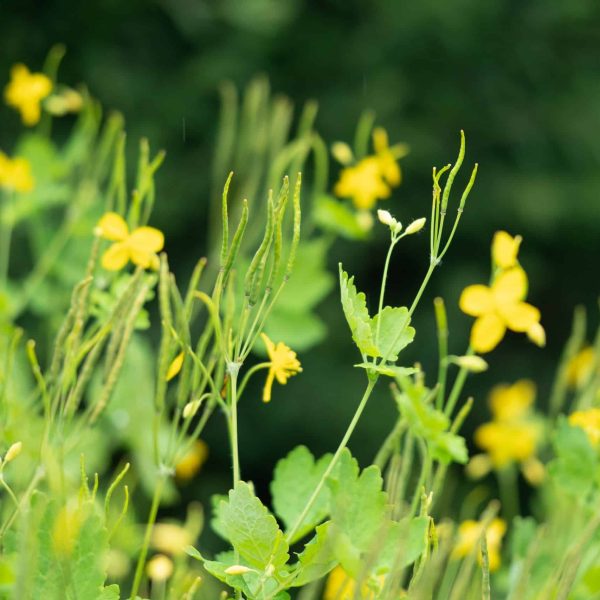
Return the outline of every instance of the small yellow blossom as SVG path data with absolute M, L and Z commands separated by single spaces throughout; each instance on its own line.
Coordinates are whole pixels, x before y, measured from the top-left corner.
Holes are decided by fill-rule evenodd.
M 354 204 L 357 209 L 368 210 L 372 208 L 379 199 L 384 199 L 389 197 L 391 193 L 390 187 L 385 183 L 381 170 L 381 166 L 378 158 L 374 156 L 368 156 L 353 166 L 345 168 L 341 172 L 339 181 L 335 184 L 334 193 L 338 196 L 344 198 L 351 198 Z
M 517 257 L 520 245 L 522 241 L 522 236 L 517 236 L 513 237 L 505 231 L 499 231 L 495 233 L 492 244 L 492 258 L 495 265 L 500 268 L 505 269 L 511 268 L 517 265 Z
M 395 187 L 400 185 L 402 176 L 401 170 L 397 160 L 405 156 L 408 152 L 408 147 L 403 144 L 399 144 L 389 147 L 387 131 L 380 127 L 376 127 L 373 132 L 373 145 L 379 165 L 381 173 L 384 179 L 390 186 Z
M 263 401 L 268 403 L 271 399 L 271 392 L 274 379 L 276 378 L 279 384 L 286 385 L 288 378 L 302 371 L 301 365 L 297 357 L 296 353 L 282 342 L 275 344 L 270 340 L 266 334 L 262 333 L 261 336 L 265 344 L 270 361 L 269 372 L 265 384 L 263 394 Z
M 0 187 L 22 193 L 34 190 L 34 180 L 31 171 L 30 163 L 26 159 L 18 157 L 11 159 L 0 151 Z
M 581 427 L 586 433 L 591 444 L 596 447 L 600 444 L 600 408 L 590 408 L 588 409 L 574 412 L 569 417 L 569 423 L 573 426 Z
M 11 70 L 11 80 L 4 90 L 5 102 L 20 111 L 22 120 L 25 125 L 32 126 L 39 122 L 41 114 L 41 101 L 49 95 L 52 89 L 52 82 L 47 76 L 41 73 L 31 73 L 25 65 L 21 64 L 15 64 Z
M 176 556 L 184 554 L 186 547 L 192 545 L 194 541 L 193 537 L 189 531 L 182 526 L 172 523 L 158 523 L 153 527 L 151 539 L 151 543 L 154 548 L 160 552 Z
M 523 301 L 526 296 L 527 288 L 527 277 L 523 269 L 517 266 L 502 272 L 496 278 L 490 287 L 483 285 L 471 285 L 463 290 L 459 302 L 461 310 L 471 316 L 477 317 L 471 331 L 470 341 L 474 350 L 479 353 L 485 353 L 494 349 L 504 336 L 507 328 L 517 332 L 528 332 L 540 319 L 540 313 L 537 308 Z
M 103 268 L 114 271 L 122 269 L 129 261 L 144 268 L 158 268 L 158 258 L 157 253 L 161 251 L 164 246 L 164 235 L 160 230 L 146 226 L 137 228 L 131 233 L 125 220 L 117 213 L 109 212 L 100 219 L 96 232 L 103 238 L 114 242 L 103 255 L 101 261 Z
M 165 378 L 167 382 L 169 381 L 178 375 L 182 368 L 184 360 L 184 352 L 180 352 L 172 361 L 168 368 L 167 373 Z
M 4 464 L 8 463 L 18 457 L 22 450 L 22 442 L 20 441 L 11 445 L 6 453 L 4 460 Z
M 527 415 L 533 405 L 535 399 L 536 391 L 535 383 L 530 380 L 522 379 L 511 385 L 500 384 L 496 386 L 491 390 L 489 400 L 490 407 L 495 421 L 508 422 L 514 421 L 522 418 Z
M 357 599 L 364 600 L 375 600 L 377 594 L 365 583 L 361 586 L 360 595 L 356 595 L 356 581 L 350 577 L 342 567 L 337 565 L 330 573 L 327 579 L 324 591 L 323 600 L 353 600 Z M 378 578 L 380 587 L 382 587 L 386 576 L 381 576 Z
M 505 385 L 495 387 L 490 394 L 490 406 L 493 416 L 493 420 L 478 427 L 475 433 L 475 441 L 478 446 L 487 452 L 494 468 L 500 469 L 515 461 L 523 464 L 534 456 L 542 433 L 538 422 L 531 418 L 531 409 L 535 395 L 535 387 L 533 383 L 527 380 L 521 380 L 510 386 Z
M 595 360 L 595 354 L 592 346 L 587 346 L 570 359 L 567 365 L 566 378 L 568 383 L 571 388 L 581 388 L 587 381 L 592 373 Z
M 472 553 L 475 549 L 480 547 L 480 542 L 483 531 L 483 523 L 473 520 L 467 520 L 460 524 L 458 530 L 458 540 L 454 548 L 452 556 L 456 559 L 465 557 Z M 499 518 L 494 518 L 485 532 L 489 563 L 489 568 L 491 572 L 497 570 L 501 563 L 501 559 L 500 554 L 502 539 L 506 531 L 506 525 L 505 521 Z M 479 549 L 478 558 L 480 565 L 482 559 L 481 552 Z
M 158 554 L 151 559 L 146 566 L 146 571 L 150 579 L 156 582 L 160 582 L 165 581 L 172 575 L 174 568 L 173 562 L 166 555 Z
M 208 446 L 203 440 L 196 440 L 190 449 L 177 463 L 175 467 L 175 473 L 177 478 L 183 481 L 187 481 L 193 478 L 198 472 L 208 457 Z

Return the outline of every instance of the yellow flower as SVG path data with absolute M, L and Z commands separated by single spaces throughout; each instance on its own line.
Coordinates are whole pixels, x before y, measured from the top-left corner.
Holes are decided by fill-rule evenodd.
M 531 418 L 531 408 L 533 404 L 535 395 L 535 386 L 530 380 L 520 380 L 510 386 L 506 385 L 496 386 L 490 394 L 490 406 L 493 416 L 493 420 L 478 427 L 475 432 L 475 441 L 478 446 L 487 452 L 493 466 L 498 469 L 502 468 L 514 461 L 518 461 L 523 465 L 534 456 L 541 434 L 538 422 Z
M 275 377 L 280 385 L 286 385 L 288 378 L 302 371 L 300 363 L 295 352 L 282 342 L 275 344 L 270 340 L 266 334 L 262 333 L 261 336 L 265 344 L 270 361 L 269 372 L 265 384 L 263 394 L 263 401 L 268 403 L 271 399 L 272 385 Z
M 182 526 L 172 523 L 157 523 L 152 530 L 151 543 L 154 548 L 160 552 L 172 555 L 181 555 L 185 553 L 186 547 L 191 545 L 194 541 L 192 534 Z
M 330 573 L 327 579 L 324 591 L 323 600 L 355 600 L 356 597 L 362 600 L 375 600 L 376 596 L 374 590 L 370 589 L 369 585 L 365 583 L 361 586 L 360 595 L 356 596 L 356 581 L 350 577 L 342 567 L 337 565 Z M 386 576 L 378 576 L 378 585 L 382 587 Z
M 108 212 L 100 220 L 96 232 L 103 238 L 114 242 L 102 256 L 101 263 L 105 269 L 114 271 L 122 269 L 130 260 L 135 264 L 144 268 L 158 268 L 158 258 L 157 254 L 164 247 L 164 236 L 160 230 L 146 226 L 137 228 L 130 234 L 128 225 L 121 216 L 113 212 Z
M 569 422 L 571 425 L 579 427 L 583 429 L 587 435 L 590 442 L 593 446 L 598 446 L 600 443 L 600 408 L 590 408 L 590 409 L 574 412 L 569 417 Z
M 536 390 L 534 382 L 524 379 L 518 381 L 511 385 L 499 385 L 494 387 L 490 393 L 489 403 L 495 421 L 509 422 L 523 418 L 529 411 L 533 404 L 536 394 Z
M 167 373 L 165 378 L 167 382 L 169 381 L 178 375 L 182 368 L 184 360 L 184 352 L 180 352 L 172 361 L 168 368 Z
M 19 110 L 22 120 L 25 125 L 32 126 L 39 122 L 41 113 L 41 109 L 40 105 L 42 100 L 49 95 L 52 89 L 52 82 L 47 76 L 41 73 L 31 73 L 25 65 L 21 64 L 15 64 L 11 70 L 11 80 L 4 90 L 5 100 L 7 104 Z
M 389 197 L 391 192 L 390 188 L 386 183 L 383 178 L 380 161 L 376 156 L 369 156 L 359 161 L 355 166 L 344 168 L 341 172 L 339 181 L 335 185 L 334 191 L 337 196 L 344 198 L 351 198 L 354 204 L 357 209 L 367 210 L 372 208 L 376 203 L 378 199 L 384 199 Z
M 471 316 L 477 317 L 471 331 L 470 341 L 474 350 L 479 353 L 485 353 L 493 350 L 502 339 L 507 328 L 517 332 L 527 332 L 532 328 L 539 325 L 540 313 L 538 309 L 523 301 L 526 295 L 527 287 L 527 277 L 523 269 L 517 266 L 502 272 L 496 278 L 490 287 L 483 285 L 471 285 L 463 290 L 459 302 L 461 310 Z
M 517 257 L 520 245 L 522 241 L 522 236 L 517 236 L 513 237 L 505 231 L 499 231 L 495 233 L 492 244 L 492 258 L 495 265 L 502 269 L 506 269 L 514 267 L 517 263 Z
M 182 481 L 187 481 L 193 478 L 198 472 L 208 457 L 208 446 L 203 440 L 196 440 L 190 449 L 177 463 L 175 467 L 175 473 L 177 478 Z
M 585 346 L 582 350 L 572 357 L 567 365 L 566 376 L 567 381 L 570 387 L 575 388 L 580 388 L 588 381 L 593 369 L 595 358 L 594 350 L 592 346 Z
M 402 176 L 401 170 L 397 160 L 405 156 L 408 152 L 408 147 L 403 144 L 399 144 L 389 147 L 387 131 L 380 127 L 376 127 L 373 132 L 373 145 L 379 165 L 382 176 L 389 185 L 393 187 L 400 185 Z
M 459 538 L 454 548 L 452 556 L 456 559 L 465 557 L 472 553 L 475 549 L 480 547 L 480 542 L 483 531 L 483 524 L 477 521 L 471 520 L 467 520 L 459 525 L 458 534 Z M 487 546 L 490 572 L 498 569 L 501 563 L 500 552 L 502 539 L 506 531 L 506 525 L 505 521 L 499 518 L 495 518 L 489 525 L 485 533 Z M 480 549 L 477 556 L 480 563 L 482 559 Z
M 0 151 L 0 187 L 19 192 L 29 192 L 33 190 L 34 186 L 34 180 L 31 171 L 30 163 L 26 159 L 18 157 L 11 159 Z

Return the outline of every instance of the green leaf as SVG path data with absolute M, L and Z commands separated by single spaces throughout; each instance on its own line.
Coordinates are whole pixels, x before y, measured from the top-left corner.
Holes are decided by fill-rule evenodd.
M 321 318 L 311 312 L 300 313 L 290 312 L 277 305 L 269 316 L 265 328 L 265 333 L 273 340 L 284 340 L 287 345 L 298 352 L 310 349 L 324 339 L 327 333 L 327 327 Z M 262 340 L 258 340 L 256 345 L 257 353 L 261 355 L 267 355 Z
M 262 571 L 269 565 L 273 565 L 276 569 L 286 564 L 289 557 L 288 552 L 288 546 L 283 533 L 279 528 L 274 517 L 255 495 L 250 485 L 244 482 L 240 482 L 229 493 L 229 500 L 222 503 L 221 513 L 224 529 L 227 537 L 244 562 L 250 566 Z
M 305 546 L 303 552 L 298 555 L 300 573 L 293 583 L 293 587 L 299 587 L 321 578 L 331 571 L 337 563 L 334 552 L 333 542 L 329 533 L 331 525 L 329 521 L 320 525 L 316 529 L 316 535 Z
M 579 427 L 572 426 L 563 418 L 558 425 L 553 441 L 556 457 L 549 465 L 549 471 L 558 486 L 565 492 L 583 499 L 594 483 L 594 479 L 589 475 L 596 472 L 598 461 L 597 455 L 584 430 Z
M 351 209 L 347 203 L 343 203 L 328 195 L 323 194 L 316 197 L 314 201 L 313 214 L 315 221 L 322 229 L 333 232 L 348 239 L 355 240 L 365 240 L 368 236 L 369 230 L 364 228 L 361 224 L 358 217 L 358 212 Z
M 103 588 L 98 597 L 97 600 L 120 600 L 120 590 L 118 585 L 114 584 L 107 587 Z
M 288 531 L 294 526 L 328 466 L 332 457 L 329 453 L 316 461 L 310 451 L 304 446 L 299 446 L 278 462 L 275 469 L 271 490 L 275 513 L 281 518 Z M 322 490 L 291 542 L 298 540 L 311 530 L 327 516 L 329 507 L 329 490 L 324 486 Z
M 405 307 L 398 307 L 394 308 L 387 306 L 371 320 L 372 337 L 377 343 L 376 354 L 366 353 L 375 357 L 383 357 L 387 360 L 393 362 L 397 360 L 399 352 L 414 340 L 415 333 L 415 329 L 409 326 L 410 320 L 408 309 Z M 377 339 L 377 331 L 379 325 L 379 336 Z
M 358 293 L 354 283 L 354 277 L 349 278 L 347 273 L 343 271 L 340 263 L 340 279 L 341 301 L 344 313 L 352 334 L 353 339 L 361 353 L 371 356 L 379 356 L 378 350 L 375 345 L 371 325 L 371 319 L 366 304 L 366 298 L 363 292 Z
M 417 517 L 410 519 L 404 519 L 398 522 L 390 521 L 384 533 L 385 537 L 381 550 L 377 556 L 372 572 L 378 575 L 383 575 L 397 569 L 403 568 L 415 562 L 425 551 L 428 541 L 429 517 Z
M 347 449 L 341 455 L 336 476 L 328 479 L 327 483 L 331 491 L 331 515 L 332 521 L 341 532 L 346 535 L 354 547 L 361 551 L 367 551 L 370 547 L 374 538 L 379 532 L 384 519 L 387 496 L 382 490 L 383 482 L 379 468 L 373 465 L 366 468 L 359 474 L 359 465 Z
M 222 502 L 226 502 L 228 498 L 226 495 L 216 494 L 211 497 L 210 501 L 212 508 L 212 513 L 211 526 L 214 532 L 218 534 L 222 538 L 228 540 L 222 514 L 222 508 L 226 505 Z

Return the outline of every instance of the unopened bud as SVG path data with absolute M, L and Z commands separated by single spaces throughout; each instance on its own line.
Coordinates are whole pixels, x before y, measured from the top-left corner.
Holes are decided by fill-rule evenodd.
M 394 220 L 390 212 L 386 210 L 378 209 L 377 211 L 377 215 L 379 220 L 382 224 L 390 226 Z
M 491 470 L 493 466 L 490 457 L 485 454 L 479 454 L 472 457 L 468 463 L 465 470 L 468 477 L 472 479 L 479 479 L 487 475 Z
M 184 406 L 183 411 L 183 418 L 193 417 L 197 412 L 201 404 L 201 400 L 194 400 L 189 402 Z
M 419 232 L 425 226 L 426 222 L 426 218 L 424 217 L 413 221 L 406 229 L 404 234 L 409 235 Z
M 477 373 L 482 372 L 488 369 L 488 363 L 482 358 L 478 356 L 474 355 L 467 355 L 465 356 L 460 356 L 452 357 L 452 362 L 465 369 L 470 372 Z
M 21 453 L 22 447 L 22 442 L 19 441 L 11 445 L 7 452 L 5 456 L 4 462 L 7 463 L 13 460 Z
M 229 575 L 242 575 L 252 571 L 252 569 L 242 565 L 235 565 L 228 567 L 224 572 Z
M 166 556 L 162 554 L 157 555 L 149 561 L 146 568 L 148 576 L 154 581 L 165 581 L 172 575 L 174 567 L 172 561 Z
M 347 143 L 338 141 L 332 144 L 331 149 L 332 154 L 337 161 L 343 165 L 347 165 L 351 163 L 354 159 L 353 153 L 350 147 Z
M 360 228 L 364 231 L 368 231 L 372 229 L 374 220 L 372 214 L 368 211 L 360 211 L 356 216 L 357 222 Z

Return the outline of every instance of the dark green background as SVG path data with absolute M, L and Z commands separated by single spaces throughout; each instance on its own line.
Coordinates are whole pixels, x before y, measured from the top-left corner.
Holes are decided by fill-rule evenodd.
M 569 329 L 572 310 L 577 303 L 587 304 L 595 324 L 600 242 L 600 4 L 595 0 L 514 0 L 403 1 L 183 0 L 112 0 L 87 2 L 4 0 L 0 2 L 0 72 L 6 80 L 11 63 L 22 61 L 39 70 L 50 45 L 63 41 L 68 49 L 60 80 L 74 84 L 85 82 L 106 107 L 124 113 L 131 140 L 148 135 L 154 148 L 165 148 L 169 156 L 158 177 L 158 205 L 152 222 L 165 230 L 173 269 L 184 277 L 192 261 L 206 251 L 206 216 L 210 168 L 218 106 L 217 85 L 228 78 L 241 87 L 258 73 L 268 74 L 274 90 L 290 95 L 298 106 L 311 97 L 319 101 L 318 130 L 326 140 L 351 139 L 361 110 L 372 107 L 393 141 L 406 141 L 413 151 L 403 162 L 405 183 L 386 204 L 403 223 L 429 213 L 432 164 L 442 165 L 455 158 L 459 128 L 467 131 L 467 164 L 480 163 L 480 173 L 455 243 L 428 290 L 416 319 L 417 339 L 403 361 L 419 360 L 435 374 L 435 333 L 431 301 L 435 294 L 445 296 L 451 317 L 451 352 L 464 351 L 471 322 L 455 308 L 463 286 L 487 279 L 492 232 L 500 228 L 525 236 L 520 258 L 530 276 L 530 300 L 541 308 L 548 335 L 548 349 L 539 351 L 522 336 L 511 335 L 490 357 L 491 369 L 468 386 L 478 405 L 469 427 L 486 415 L 485 395 L 493 383 L 531 376 L 539 382 L 539 405 L 545 405 L 554 366 Z M 276 459 L 300 441 L 319 453 L 335 447 L 358 401 L 363 377 L 350 366 L 358 359 L 334 294 L 319 310 L 332 327 L 327 342 L 301 356 L 305 372 L 275 393 L 271 406 L 260 404 L 258 386 L 242 407 L 241 441 L 244 476 L 265 482 Z M 341 260 L 371 298 L 375 296 L 385 249 L 384 233 L 367 245 L 337 242 L 330 257 L 332 268 Z M 424 235 L 403 244 L 393 264 L 389 299 L 395 302 L 409 304 L 427 267 L 428 236 Z M 391 424 L 393 407 L 382 384 L 352 442 L 352 449 L 363 461 L 371 458 Z M 214 456 L 207 470 L 211 475 L 228 464 L 224 427 L 216 421 L 207 437 Z M 15 112 L 0 108 L 0 147 L 8 151 L 21 125 Z

